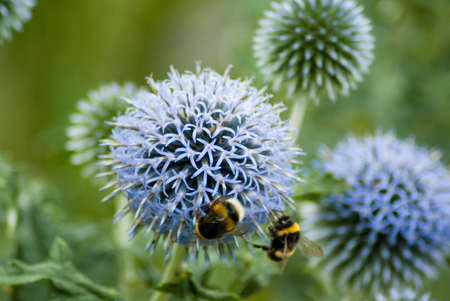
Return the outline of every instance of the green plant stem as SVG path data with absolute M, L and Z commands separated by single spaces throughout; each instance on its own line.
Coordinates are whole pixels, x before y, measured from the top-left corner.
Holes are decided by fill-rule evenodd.
M 6 235 L 8 240 L 14 241 L 16 228 L 17 228 L 18 215 L 18 211 L 16 207 L 12 207 L 8 209 L 7 208 L 6 219 Z
M 181 268 L 182 261 L 185 253 L 185 247 L 180 244 L 174 244 L 172 251 L 171 258 L 166 266 L 160 281 L 158 285 L 159 286 L 165 283 L 172 282 L 177 276 Z M 151 297 L 150 301 L 165 301 L 169 298 L 169 294 L 164 292 L 156 291 Z
M 292 109 L 290 117 L 290 134 L 292 138 L 296 139 L 300 133 L 300 132 L 306 111 L 307 105 L 307 98 L 304 96 L 300 96 L 295 100 L 293 109 Z
M 0 239 L 2 248 L 0 248 L 0 256 L 6 255 L 6 257 L 16 257 L 18 249 L 18 244 L 16 231 L 17 229 L 18 214 L 19 212 L 17 208 L 11 205 L 12 206 L 5 211 L 6 219 L 5 224 L 0 224 Z
M 244 258 L 243 257 L 243 262 L 239 265 L 237 269 L 236 274 L 237 275 L 234 280 L 229 287 L 229 291 L 231 291 L 238 294 L 241 292 L 243 284 L 245 284 L 246 279 L 242 278 L 247 272 L 250 268 L 251 262 L 251 257 L 250 259 L 248 255 Z
M 129 288 L 129 284 L 134 282 L 137 279 L 135 267 L 135 262 L 133 256 L 127 251 L 126 247 L 129 243 L 128 232 L 130 225 L 130 220 L 128 216 L 126 216 L 117 222 L 114 233 L 115 235 L 115 240 L 118 251 L 119 249 L 118 262 L 118 266 L 120 271 L 119 288 L 120 290 L 124 291 L 127 297 L 132 292 Z M 123 205 L 123 198 L 120 196 L 115 198 L 115 206 L 117 212 Z

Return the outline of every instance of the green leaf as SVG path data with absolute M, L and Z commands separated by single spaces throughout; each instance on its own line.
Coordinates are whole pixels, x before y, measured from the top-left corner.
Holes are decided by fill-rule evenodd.
M 113 252 L 114 248 L 111 223 L 110 219 L 92 221 L 81 219 L 71 212 L 64 211 L 65 202 L 61 195 L 49 185 L 40 181 L 23 179 L 20 191 L 19 203 L 16 210 L 18 218 L 16 230 L 14 234 L 12 247 L 10 253 L 3 252 L 8 242 L 0 235 L 0 252 L 0 265 L 6 263 L 12 257 L 28 263 L 44 262 L 50 253 L 54 261 L 63 260 L 69 260 L 85 273 L 98 282 L 107 283 L 114 283 L 117 279 L 117 253 Z M 45 281 L 30 285 L 18 287 L 14 290 L 15 295 L 20 295 L 17 300 L 29 300 L 35 297 L 41 300 L 49 300 L 52 282 Z M 76 248 L 70 251 L 61 244 L 53 244 L 56 237 L 61 237 Z M 0 225 L 0 234 L 2 231 L 2 225 Z
M 76 297 L 70 296 L 63 296 L 61 295 L 51 299 L 50 301 L 97 301 L 102 300 L 96 297 L 90 296 L 74 296 Z
M 13 202 L 16 197 L 18 188 L 18 181 L 17 172 L 14 167 L 7 163 L 1 155 L 0 157 L 0 205 L 5 205 L 5 204 Z
M 269 285 L 269 283 L 273 281 L 275 276 L 279 274 L 279 266 L 268 260 L 263 252 L 258 252 L 253 255 L 245 254 L 241 254 L 238 261 L 243 262 L 238 267 L 239 271 L 237 274 L 234 285 L 236 290 L 243 298 L 247 298 L 261 290 Z
M 62 239 L 58 238 L 54 242 L 51 248 L 51 256 L 49 260 L 34 264 L 30 264 L 17 260 L 12 260 L 6 265 L 0 268 L 0 284 L 5 285 L 11 285 L 15 286 L 28 284 L 46 280 L 50 281 L 55 288 L 60 292 L 64 292 L 69 297 L 75 297 L 79 298 L 84 297 L 80 300 L 106 300 L 117 301 L 122 299 L 118 293 L 113 289 L 105 287 L 94 282 L 85 276 L 76 269 L 69 260 L 70 256 L 70 251 L 67 245 Z
M 0 251 L 0 263 L 4 262 L 6 258 L 10 257 L 15 250 L 15 240 L 14 233 L 17 223 L 17 201 L 18 179 L 16 170 L 0 156 L 0 240 L 1 244 Z
M 66 242 L 62 239 L 58 237 L 59 238 L 56 238 L 51 247 L 50 252 L 50 259 L 57 261 L 63 262 L 67 262 L 71 261 L 72 257 L 72 254 L 70 249 Z
M 181 280 L 177 282 L 173 282 L 165 283 L 163 284 L 154 288 L 155 290 L 167 293 L 171 293 L 179 298 L 183 298 L 183 296 L 186 296 L 189 292 L 186 288 L 186 286 L 182 283 L 184 279 L 179 279 Z
M 195 298 L 201 298 L 209 300 L 218 301 L 237 301 L 242 300 L 239 296 L 234 293 L 215 289 L 207 288 L 196 281 L 191 277 L 193 275 L 190 273 L 186 273 L 175 282 L 165 283 L 155 288 L 156 290 L 172 294 L 181 299 L 185 300 L 189 295 Z
M 204 298 L 208 300 L 223 301 L 237 301 L 242 300 L 239 296 L 231 292 L 229 292 L 218 290 L 211 289 L 204 287 L 189 277 L 188 280 L 190 289 L 194 296 Z

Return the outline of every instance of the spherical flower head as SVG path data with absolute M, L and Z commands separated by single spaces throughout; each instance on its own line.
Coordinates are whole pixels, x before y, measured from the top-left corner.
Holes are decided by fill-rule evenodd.
M 29 20 L 31 16 L 31 10 L 34 5 L 34 0 L 0 0 L 0 44 L 4 39 L 9 40 L 13 30 L 20 31 L 23 23 Z
M 118 218 L 130 210 L 136 219 L 131 234 L 143 227 L 154 234 L 148 245 L 154 249 L 160 236 L 165 237 L 168 246 L 174 242 L 197 248 L 211 244 L 217 245 L 220 254 L 226 247 L 230 250 L 235 237 L 227 235 L 212 241 L 199 240 L 195 233 L 194 228 L 197 218 L 205 214 L 203 206 L 220 197 L 236 198 L 245 209 L 245 217 L 242 222 L 258 229 L 258 224 L 266 221 L 270 211 L 283 211 L 291 190 L 291 185 L 296 176 L 290 162 L 300 150 L 293 146 L 288 134 L 288 124 L 280 120 L 279 114 L 284 108 L 281 104 L 273 105 L 268 103 L 270 96 L 250 86 L 250 82 L 229 78 L 228 68 L 223 76 L 210 69 L 202 69 L 198 65 L 196 73 L 187 72 L 182 74 L 172 68 L 167 80 L 155 82 L 150 77 L 149 82 L 153 92 L 127 100 L 130 106 L 125 114 L 116 118 L 116 125 L 110 140 L 104 143 L 111 146 L 112 170 L 117 173 L 117 181 L 111 183 L 116 188 L 106 199 L 121 191 L 126 192 L 128 203 L 124 210 L 118 213 Z
M 116 83 L 112 83 L 100 86 L 97 90 L 93 90 L 88 93 L 88 97 L 78 102 L 77 111 L 69 117 L 71 123 L 67 130 L 68 142 L 67 140 L 66 149 L 72 152 L 71 161 L 74 165 L 78 165 L 82 166 L 82 174 L 85 176 L 90 176 L 107 170 L 103 167 L 98 165 L 98 158 L 106 154 L 108 150 L 106 146 L 99 145 L 98 141 L 109 137 L 111 133 L 111 127 L 107 123 L 119 114 L 125 112 L 126 108 L 126 103 L 121 100 L 121 97 L 129 97 L 138 93 L 137 89 L 131 84 L 126 84 L 122 86 Z
M 362 13 L 362 7 L 352 0 L 286 0 L 272 3 L 272 10 L 266 12 L 264 17 L 260 22 L 260 28 L 257 32 L 254 41 L 254 51 L 258 64 L 267 81 L 273 82 L 274 88 L 278 89 L 281 83 L 287 86 L 289 95 L 299 92 L 309 96 L 317 103 L 322 96 L 327 96 L 333 101 L 339 94 L 348 95 L 350 89 L 356 88 L 358 82 L 362 81 L 362 75 L 367 72 L 373 58 L 374 39 L 372 35 L 370 22 Z
M 382 293 L 391 288 L 397 290 L 402 287 L 422 288 L 424 280 L 435 275 L 436 267 L 444 262 L 445 254 L 449 251 L 450 225 L 450 174 L 439 160 L 439 153 L 416 145 L 412 139 L 407 140 L 397 139 L 392 132 L 384 134 L 380 131 L 373 136 L 359 138 L 351 136 L 339 143 L 334 150 L 321 149 L 319 169 L 345 181 L 349 188 L 343 193 L 333 195 L 318 202 L 318 215 L 310 222 L 318 240 L 322 240 L 326 256 L 322 262 L 328 270 L 332 270 L 339 281 L 348 284 L 356 289 Z

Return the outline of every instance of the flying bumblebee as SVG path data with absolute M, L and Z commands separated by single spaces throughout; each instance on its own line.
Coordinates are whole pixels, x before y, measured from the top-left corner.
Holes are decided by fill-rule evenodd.
M 282 262 L 282 266 L 281 271 L 283 271 L 287 259 L 294 254 L 297 246 L 298 246 L 302 254 L 306 256 L 319 257 L 323 255 L 323 252 L 321 247 L 304 236 L 300 231 L 299 225 L 286 215 L 282 215 L 275 220 L 275 221 L 272 225 L 268 227 L 269 232 L 272 239 L 270 245 L 271 246 L 252 244 L 254 247 L 259 248 L 266 252 L 268 259 L 277 262 Z
M 205 211 L 206 215 L 200 217 L 196 223 L 195 228 L 196 235 L 203 240 L 211 240 L 220 238 L 227 234 L 238 235 L 242 235 L 248 231 L 250 227 L 246 224 L 240 224 L 245 215 L 245 210 L 241 203 L 236 198 L 231 198 L 221 197 L 207 204 L 203 209 Z

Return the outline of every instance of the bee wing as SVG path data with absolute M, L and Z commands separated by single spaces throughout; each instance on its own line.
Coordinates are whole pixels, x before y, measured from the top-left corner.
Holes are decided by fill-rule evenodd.
M 304 256 L 316 257 L 320 257 L 323 255 L 323 251 L 321 247 L 319 245 L 305 237 L 302 233 L 300 239 L 298 246 L 301 252 Z
M 242 236 L 248 232 L 251 228 L 252 227 L 248 224 L 240 223 L 236 225 L 236 226 L 229 234 L 238 236 Z
M 287 255 L 286 257 L 287 251 L 287 247 L 288 243 L 287 240 L 287 236 L 285 236 L 285 238 L 283 250 L 283 259 L 282 259 L 280 271 L 280 275 L 283 274 L 284 271 L 288 260 L 287 259 Z

